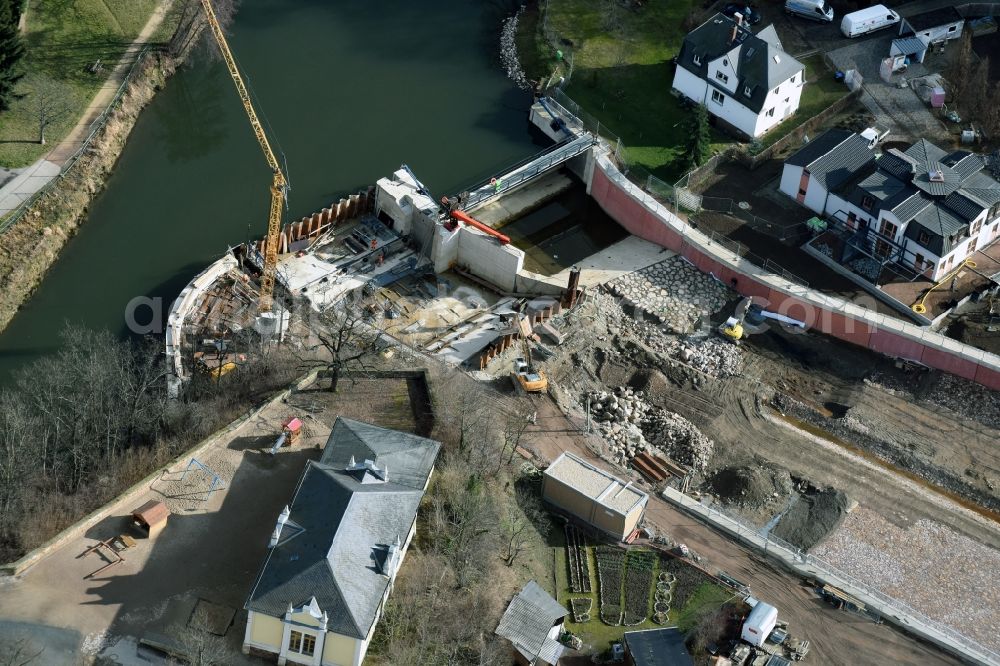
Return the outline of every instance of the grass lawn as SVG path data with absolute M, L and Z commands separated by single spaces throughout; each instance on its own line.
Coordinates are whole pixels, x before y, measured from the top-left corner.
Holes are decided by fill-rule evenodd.
M 601 621 L 600 613 L 596 558 L 594 545 L 590 545 L 586 548 L 590 572 L 592 592 L 584 594 L 571 592 L 564 535 L 561 529 L 554 529 L 549 542 L 553 549 L 556 585 L 555 597 L 566 609 L 571 609 L 570 598 L 589 598 L 593 600 L 590 622 L 578 623 L 573 621 L 572 612 L 566 619 L 564 628 L 584 640 L 584 650 L 599 654 L 608 651 L 613 643 L 621 641 L 625 632 L 672 626 L 677 626 L 683 631 L 694 625 L 708 610 L 717 608 L 733 597 L 730 592 L 712 582 L 699 571 L 692 570 L 693 575 L 702 577 L 704 581 L 691 594 L 680 609 L 671 608 L 666 622 L 661 625 L 650 619 L 636 626 L 612 626 Z M 653 617 L 652 595 L 657 577 L 662 560 L 658 560 L 657 567 L 654 571 L 650 594 L 649 618 Z
M 803 60 L 806 73 L 806 84 L 803 90 L 799 107 L 795 114 L 780 124 L 762 138 L 761 143 L 762 147 L 767 147 L 786 135 L 797 126 L 826 109 L 849 93 L 845 85 L 835 80 L 833 74 L 823 60 L 821 55 L 815 55 Z
M 125 50 L 148 20 L 158 0 L 43 0 L 30 3 L 26 19 L 26 38 L 28 52 L 24 60 L 27 74 L 20 84 L 21 99 L 15 101 L 10 110 L 0 114 L 0 166 L 13 168 L 29 165 L 47 152 L 72 129 Z M 67 100 L 69 110 L 61 121 L 50 126 L 46 131 L 48 146 L 38 144 L 38 123 L 31 92 L 39 80 L 52 80 L 61 97 Z M 95 75 L 87 69 L 99 58 L 105 69 Z
M 678 52 L 684 36 L 683 21 L 693 9 L 701 10 L 701 3 L 693 0 L 652 1 L 636 11 L 601 0 L 548 0 L 547 33 L 556 39 L 567 61 L 572 60 L 573 71 L 566 94 L 621 138 L 627 148 L 626 159 L 631 163 L 645 168 L 671 184 L 689 168 L 683 153 L 688 113 L 670 93 L 673 71 L 671 60 Z M 550 61 L 552 47 L 538 40 L 544 56 L 528 58 L 532 64 Z M 729 137 L 713 131 L 713 151 L 732 141 Z M 618 8 L 609 15 L 610 5 Z M 528 70 L 535 79 L 538 73 Z

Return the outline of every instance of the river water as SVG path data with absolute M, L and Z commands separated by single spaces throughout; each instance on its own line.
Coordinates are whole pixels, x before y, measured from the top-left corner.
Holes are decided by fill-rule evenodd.
M 510 1 L 410 0 L 244 0 L 230 32 L 230 44 L 259 104 L 258 112 L 270 125 L 274 147 L 286 156 L 291 185 L 288 219 L 298 219 L 391 173 L 405 161 L 436 196 L 455 193 L 542 148 L 526 119 L 531 96 L 513 87 L 498 62 L 500 20 L 514 7 Z M 105 191 L 93 203 L 88 219 L 32 298 L 0 337 L 0 384 L 7 381 L 12 370 L 58 348 L 59 332 L 67 320 L 126 335 L 125 308 L 137 296 L 158 299 L 164 320 L 171 301 L 194 275 L 236 242 L 265 233 L 271 177 L 223 64 L 200 57 L 176 74 L 141 115 Z

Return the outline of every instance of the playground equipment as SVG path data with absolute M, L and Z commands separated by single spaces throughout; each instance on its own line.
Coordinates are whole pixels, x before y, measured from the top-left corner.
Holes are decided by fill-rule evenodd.
M 203 471 L 211 477 L 211 482 L 204 501 L 207 501 L 213 492 L 225 486 L 220 476 L 213 471 L 206 465 L 195 458 L 192 458 L 181 477 L 182 483 L 189 471 L 193 468 Z
M 298 417 L 289 417 L 282 422 L 282 431 L 269 451 L 270 455 L 275 455 L 282 446 L 291 446 L 297 443 L 301 435 L 303 423 Z

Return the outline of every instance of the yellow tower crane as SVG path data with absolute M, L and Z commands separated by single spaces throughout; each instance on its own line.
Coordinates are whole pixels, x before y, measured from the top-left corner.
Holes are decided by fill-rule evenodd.
M 201 0 L 208 24 L 216 41 L 244 107 L 255 135 L 267 162 L 273 173 L 271 189 L 271 201 L 265 245 L 264 260 L 258 308 L 261 314 L 269 313 L 272 308 L 282 210 L 285 203 L 288 184 L 271 147 L 253 106 L 250 96 L 239 71 L 212 6 L 210 0 Z

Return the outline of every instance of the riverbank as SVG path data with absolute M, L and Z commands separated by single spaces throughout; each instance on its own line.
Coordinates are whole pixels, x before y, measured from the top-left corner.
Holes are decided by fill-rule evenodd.
M 122 151 L 140 113 L 175 70 L 179 62 L 165 54 L 149 53 L 143 59 L 119 102 L 87 151 L 70 170 L 53 185 L 26 213 L 21 219 L 0 235 L 0 331 L 4 330 L 24 303 L 29 299 L 59 255 L 61 250 L 82 224 L 92 199 L 102 190 Z

